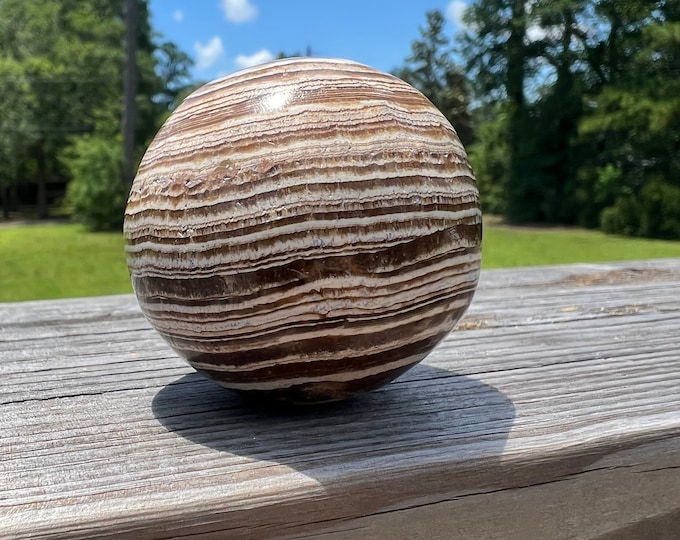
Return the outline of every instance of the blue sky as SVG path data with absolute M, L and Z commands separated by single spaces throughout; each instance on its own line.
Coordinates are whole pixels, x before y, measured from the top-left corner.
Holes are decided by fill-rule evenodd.
M 288 54 L 303 52 L 310 47 L 314 56 L 349 58 L 387 72 L 403 64 L 403 60 L 409 55 L 411 42 L 419 36 L 419 27 L 424 26 L 426 10 L 439 9 L 447 18 L 447 32 L 451 37 L 461 28 L 460 17 L 466 4 L 464 0 L 149 0 L 153 27 L 191 56 L 196 63 L 192 71 L 193 79 L 206 81 L 270 59 L 282 51 Z

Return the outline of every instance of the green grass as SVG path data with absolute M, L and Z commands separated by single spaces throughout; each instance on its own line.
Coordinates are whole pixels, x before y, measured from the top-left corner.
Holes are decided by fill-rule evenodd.
M 596 231 L 579 229 L 524 228 L 520 227 L 484 226 L 482 268 L 500 268 L 509 267 L 608 261 L 680 257 L 680 242 L 629 238 L 609 235 Z
M 0 302 L 39 299 L 102 295 L 132 292 L 125 262 L 123 237 L 118 233 L 88 233 L 80 226 L 68 224 L 53 225 L 0 226 Z M 492 222 L 484 227 L 483 267 L 488 268 L 655 258 L 668 257 L 680 257 L 680 242 L 655 241 L 608 236 L 598 232 L 575 229 L 545 229 L 515 228 L 496 225 Z
M 81 226 L 69 224 L 55 224 L 55 225 L 0 226 L 0 301 L 8 301 L 102 295 L 132 292 L 124 255 L 124 241 L 121 233 L 89 233 Z

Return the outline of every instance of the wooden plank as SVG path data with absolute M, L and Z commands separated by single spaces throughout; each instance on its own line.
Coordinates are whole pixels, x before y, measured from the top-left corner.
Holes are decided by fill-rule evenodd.
M 166 347 L 140 314 L 133 296 L 0 304 L 0 538 L 122 537 L 149 538 L 500 538 L 676 539 L 680 522 L 680 259 L 484 272 L 473 306 L 459 327 L 425 362 L 386 388 L 347 402 L 303 411 L 259 409 L 197 375 Z

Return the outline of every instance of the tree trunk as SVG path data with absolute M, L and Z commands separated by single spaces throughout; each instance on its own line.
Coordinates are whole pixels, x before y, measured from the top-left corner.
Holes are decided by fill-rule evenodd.
M 2 215 L 4 219 L 9 219 L 10 215 L 9 216 L 10 208 L 10 191 L 9 186 L 3 184 L 2 188 L 2 192 L 0 196 L 2 200 Z
M 526 33 L 525 6 L 523 0 L 514 0 L 512 8 L 512 17 L 510 21 L 510 35 L 507 42 L 507 76 L 506 89 L 511 105 L 518 109 L 523 107 L 525 102 L 524 89 L 525 65 L 525 48 L 524 41 Z
M 526 17 L 524 0 L 514 0 L 512 6 L 512 17 L 510 21 L 510 35 L 507 42 L 507 71 L 506 90 L 510 105 L 510 162 L 508 184 L 507 217 L 509 221 L 524 221 L 526 214 L 528 201 L 525 200 L 526 162 L 523 152 L 523 138 L 526 134 L 526 111 L 524 89 L 525 68 L 526 54 L 524 41 L 526 32 Z
M 131 184 L 134 176 L 135 160 L 134 150 L 135 146 L 135 128 L 136 106 L 135 101 L 137 86 L 137 65 L 136 61 L 137 45 L 138 10 L 137 0 L 127 0 L 126 5 L 126 55 L 124 75 L 122 127 L 123 149 L 123 183 Z
M 44 146 L 44 142 L 40 141 L 36 149 L 37 177 L 37 209 L 39 219 L 47 219 L 49 216 L 49 211 L 47 197 L 47 164 Z

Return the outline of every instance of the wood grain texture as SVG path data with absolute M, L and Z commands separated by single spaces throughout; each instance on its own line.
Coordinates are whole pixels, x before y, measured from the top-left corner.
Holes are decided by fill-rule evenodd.
M 332 401 L 384 384 L 417 363 L 452 329 L 470 303 L 480 273 L 481 213 L 476 183 L 463 148 L 451 123 L 418 91 L 398 78 L 354 62 L 334 59 L 293 58 L 257 66 L 209 83 L 194 92 L 174 111 L 147 149 L 132 187 L 125 216 L 126 253 L 134 290 L 149 321 L 176 351 L 198 369 L 230 389 L 262 392 L 296 401 Z
M 420 365 L 382 389 L 343 403 L 302 411 L 258 408 L 198 375 L 172 353 L 145 320 L 132 296 L 0 304 L 0 538 L 392 538 L 585 539 L 600 540 L 677 539 L 680 519 L 680 259 L 483 272 L 475 301 L 460 326 Z

